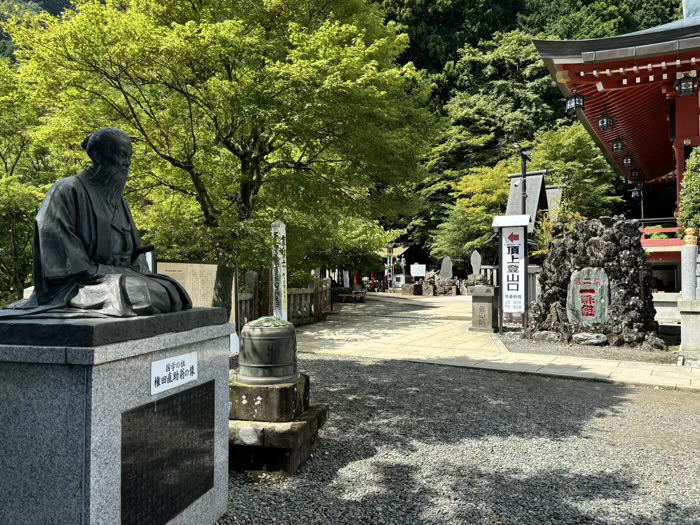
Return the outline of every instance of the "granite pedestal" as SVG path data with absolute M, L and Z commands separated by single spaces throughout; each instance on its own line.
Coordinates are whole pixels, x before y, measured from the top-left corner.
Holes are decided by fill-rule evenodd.
M 476 285 L 467 287 L 467 292 L 472 298 L 472 324 L 471 331 L 494 332 L 498 330 L 498 314 L 497 310 L 498 304 L 497 288 L 489 285 Z
M 236 374 L 234 370 L 230 374 L 230 401 L 229 420 L 230 468 L 236 470 L 276 472 L 293 475 L 318 447 L 318 431 L 328 419 L 328 405 L 309 405 L 310 384 L 308 375 L 301 374 L 297 382 L 271 385 L 250 385 L 239 382 Z
M 16 525 L 213 524 L 226 510 L 228 490 L 228 365 L 230 327 L 223 309 L 195 309 L 183 312 L 130 319 L 17 319 L 0 323 L 0 445 L 0 524 Z

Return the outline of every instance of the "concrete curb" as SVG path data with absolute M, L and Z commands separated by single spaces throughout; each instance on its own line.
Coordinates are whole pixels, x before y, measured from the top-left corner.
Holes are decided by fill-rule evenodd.
M 497 368 L 491 368 L 487 366 L 472 366 L 464 364 L 454 364 L 424 360 L 417 360 L 405 359 L 408 361 L 418 363 L 429 364 L 437 366 L 448 366 L 458 368 L 466 368 L 474 370 L 480 370 L 492 372 L 528 375 L 564 379 L 614 384 L 628 386 L 645 387 L 649 387 L 667 390 L 679 390 L 700 393 L 700 386 L 668 385 L 655 384 L 652 382 L 629 381 L 613 378 L 609 378 L 560 373 L 554 373 L 520 370 L 510 370 L 504 366 Z

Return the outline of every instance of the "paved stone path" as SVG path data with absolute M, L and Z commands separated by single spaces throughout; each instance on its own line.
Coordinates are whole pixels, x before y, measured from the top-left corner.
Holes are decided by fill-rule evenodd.
M 673 365 L 509 352 L 496 334 L 469 331 L 471 324 L 471 296 L 445 297 L 393 297 L 386 294 L 371 294 L 365 304 L 334 304 L 335 312 L 324 322 L 301 327 L 297 330 L 299 351 L 326 354 L 346 355 L 388 360 L 404 360 L 462 367 L 583 379 L 615 383 L 700 391 L 700 367 L 677 367 Z

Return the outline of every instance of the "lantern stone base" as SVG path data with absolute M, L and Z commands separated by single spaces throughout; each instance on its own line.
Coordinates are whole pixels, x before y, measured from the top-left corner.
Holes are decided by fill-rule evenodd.
M 318 446 L 318 431 L 327 420 L 328 407 L 324 405 L 309 406 L 309 375 L 301 374 L 298 382 L 278 385 L 248 385 L 239 383 L 233 370 L 230 374 L 232 379 L 229 386 L 230 397 L 229 424 L 229 467 L 233 470 L 264 471 L 294 474 Z
M 229 420 L 229 467 L 233 470 L 262 471 L 295 474 L 319 445 L 318 431 L 326 422 L 328 415 L 328 405 L 314 405 L 289 422 L 269 422 L 234 420 Z
M 276 422 L 287 422 L 291 421 L 309 407 L 309 375 L 300 374 L 299 380 L 295 383 L 272 385 L 250 385 L 241 383 L 236 380 L 236 375 L 232 370 L 230 374 L 229 395 L 230 399 L 229 420 L 240 420 Z

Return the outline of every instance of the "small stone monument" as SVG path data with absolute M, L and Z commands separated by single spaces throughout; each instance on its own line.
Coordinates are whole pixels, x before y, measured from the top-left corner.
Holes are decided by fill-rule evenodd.
M 481 265 L 482 259 L 480 253 L 475 249 L 471 254 L 470 261 L 473 272 L 468 276 L 467 281 L 467 286 L 470 286 L 487 284 L 487 280 L 481 273 Z
M 569 284 L 567 300 L 567 316 L 570 323 L 577 323 L 583 325 L 604 325 L 608 322 L 609 290 L 609 281 L 604 269 L 587 267 L 572 273 Z
M 453 271 L 451 258 L 449 256 L 444 258 L 441 264 L 440 275 L 440 280 L 448 280 L 453 279 Z
M 229 426 L 230 467 L 237 470 L 282 472 L 293 475 L 318 446 L 318 431 L 327 419 L 328 407 L 324 405 L 309 406 L 310 377 L 297 371 L 295 328 L 292 324 L 273 317 L 264 317 L 245 325 L 241 332 L 241 346 L 238 373 L 231 371 L 229 390 L 230 395 Z
M 445 257 L 442 262 L 440 271 L 436 280 L 436 295 L 457 295 L 457 291 L 456 282 L 453 276 L 452 262 L 450 257 Z

